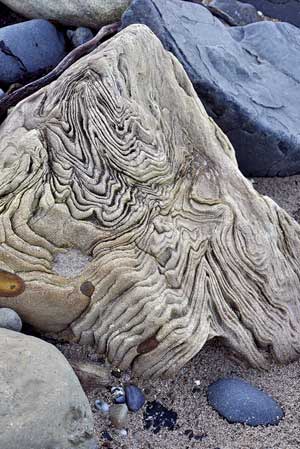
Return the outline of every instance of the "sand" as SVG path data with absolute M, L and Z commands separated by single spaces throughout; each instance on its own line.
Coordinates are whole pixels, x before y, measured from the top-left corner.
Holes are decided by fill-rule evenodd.
M 143 381 L 136 379 L 130 379 L 130 373 L 124 373 L 123 380 L 131 380 L 144 389 L 148 401 L 157 400 L 178 414 L 175 430 L 162 429 L 159 433 L 144 429 L 143 418 L 143 410 L 135 414 L 131 413 L 128 425 L 128 435 L 110 442 L 102 438 L 102 431 L 112 432 L 108 419 L 103 417 L 94 407 L 95 399 L 110 399 L 109 388 L 101 388 L 87 393 L 94 413 L 96 434 L 99 442 L 99 448 L 126 449 L 190 449 L 194 448 L 205 449 L 300 449 L 300 361 L 284 366 L 273 363 L 269 371 L 260 371 L 242 366 L 238 361 L 232 359 L 230 352 L 217 341 L 211 341 L 201 350 L 199 354 L 182 369 L 174 379 L 150 381 Z M 286 415 L 277 426 L 253 427 L 237 424 L 230 424 L 208 405 L 206 394 L 208 385 L 219 378 L 228 376 L 241 378 L 264 390 L 280 403 Z M 253 180 L 254 185 L 259 192 L 270 196 L 300 222 L 300 176 L 286 178 L 262 178 Z M 72 354 L 72 345 L 60 345 L 60 348 L 69 359 Z M 190 430 L 202 440 L 189 439 Z M 118 385 L 119 380 L 115 379 L 114 386 Z M 77 347 L 77 353 L 82 350 Z

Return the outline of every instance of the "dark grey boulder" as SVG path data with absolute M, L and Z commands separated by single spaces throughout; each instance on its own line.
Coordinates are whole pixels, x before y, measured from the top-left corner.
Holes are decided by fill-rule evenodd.
M 284 415 L 280 406 L 270 396 L 243 380 L 226 378 L 227 379 L 221 379 L 215 382 L 208 387 L 208 402 L 221 416 L 225 418 L 231 423 L 243 423 L 251 426 L 266 425 L 276 425 Z
M 286 23 L 260 22 L 241 27 L 226 27 L 205 8 L 200 5 L 178 0 L 134 0 L 121 19 L 123 28 L 133 23 L 143 23 L 149 26 L 160 39 L 165 47 L 181 61 L 206 109 L 228 136 L 235 148 L 240 169 L 248 176 L 281 176 L 290 175 L 300 172 L 300 116 L 299 112 L 300 96 L 299 82 L 300 78 L 300 29 Z
M 45 74 L 57 65 L 65 55 L 65 41 L 62 33 L 58 32 L 54 25 L 45 20 L 32 20 L 5 27 L 0 29 L 0 84 L 7 85 L 18 82 L 25 82 Z
M 266 15 L 280 20 L 288 22 L 297 26 L 300 26 L 300 0 L 239 0 L 242 2 L 250 3 L 256 7 L 256 9 L 261 11 Z
M 261 21 L 261 17 L 259 16 L 255 7 L 247 3 L 242 3 L 236 0 L 213 0 L 209 5 L 219 9 L 224 12 L 232 18 L 236 24 L 241 26 L 256 22 Z

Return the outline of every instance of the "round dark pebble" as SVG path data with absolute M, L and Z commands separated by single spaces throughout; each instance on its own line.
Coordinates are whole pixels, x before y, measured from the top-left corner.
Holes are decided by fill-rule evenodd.
M 125 386 L 125 396 L 127 405 L 129 410 L 133 412 L 136 412 L 142 408 L 145 402 L 145 397 L 142 391 L 139 387 L 136 386 L 131 384 L 132 385 L 129 385 Z
M 208 402 L 221 416 L 225 418 L 231 423 L 243 423 L 251 426 L 266 425 L 274 425 L 278 423 L 284 414 L 280 406 L 272 398 L 262 391 L 253 386 L 247 382 L 239 379 L 225 378 L 227 379 L 220 379 L 212 384 L 208 388 Z

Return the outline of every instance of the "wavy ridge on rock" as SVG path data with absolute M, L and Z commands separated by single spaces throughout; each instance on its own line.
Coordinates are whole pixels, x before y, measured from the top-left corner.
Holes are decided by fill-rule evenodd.
M 210 338 L 219 337 L 254 366 L 262 367 L 267 365 L 265 349 L 271 349 L 278 360 L 286 362 L 299 356 L 300 290 L 300 226 L 270 199 L 260 196 L 238 170 L 234 151 L 227 138 L 207 115 L 182 67 L 175 57 L 166 51 L 151 31 L 143 25 L 132 25 L 70 67 L 59 79 L 22 102 L 12 111 L 0 129 L 0 269 L 17 274 L 25 283 L 25 290 L 17 297 L 0 297 L 0 306 L 11 306 L 26 320 L 43 331 L 62 332 L 84 343 L 95 344 L 114 364 L 124 368 L 132 366 L 136 374 L 147 376 L 170 375 L 195 355 Z M 54 268 L 57 255 L 71 254 L 82 254 L 81 272 L 72 275 L 72 267 L 67 265 L 61 274 Z

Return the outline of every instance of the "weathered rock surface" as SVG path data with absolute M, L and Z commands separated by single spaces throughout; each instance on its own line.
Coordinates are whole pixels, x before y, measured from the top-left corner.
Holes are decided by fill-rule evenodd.
M 75 449 L 95 449 L 95 441 L 93 435 L 93 424 L 91 410 L 87 399 L 72 369 L 63 356 L 55 347 L 36 338 L 27 336 L 5 329 L 0 329 L 0 389 L 1 393 L 0 410 L 1 419 L 0 424 L 0 447 L 7 449 L 40 449 L 44 448 Z
M 264 348 L 270 348 L 278 360 L 286 362 L 300 356 L 300 226 L 272 201 L 259 195 L 238 169 L 233 148 L 224 134 L 208 116 L 182 67 L 173 55 L 165 50 L 153 33 L 142 24 L 128 28 L 73 65 L 57 80 L 17 105 L 0 127 L 0 271 L 0 306 L 13 308 L 26 321 L 44 331 L 60 331 L 88 344 L 95 344 L 100 353 L 106 353 L 113 365 L 125 369 L 131 366 L 136 375 L 150 376 L 171 374 L 193 357 L 209 339 L 218 336 L 254 366 L 267 366 Z
M 1 2 L 13 10 L 25 17 L 32 18 L 39 18 L 51 20 L 67 26 L 84 26 L 98 29 L 102 26 L 119 20 L 122 14 L 131 1 L 129 0 L 41 0 L 1 0 Z
M 33 20 L 0 28 L 0 82 L 6 85 L 18 82 L 24 82 L 43 75 L 57 65 L 65 55 L 65 42 L 63 34 L 57 31 L 54 25 L 45 20 Z
M 299 27 L 300 25 L 300 4 L 299 0 L 240 0 L 241 2 L 245 2 L 250 3 L 265 14 L 271 17 L 276 18 L 282 21 L 288 22 Z
M 227 14 L 233 19 L 236 24 L 242 26 L 261 21 L 261 17 L 258 14 L 256 8 L 252 5 L 248 3 L 242 3 L 237 0 L 213 0 L 210 4 L 210 6 L 213 6 L 223 11 Z
M 199 5 L 178 0 L 134 0 L 123 17 L 123 28 L 133 23 L 145 23 L 159 37 L 166 49 L 171 50 L 184 66 L 208 112 L 227 135 L 235 148 L 240 169 L 247 175 L 268 176 L 295 174 L 300 171 L 300 117 L 299 113 L 300 93 L 299 85 L 300 73 L 300 29 L 285 23 L 262 22 L 241 27 L 226 27 L 210 14 L 208 10 Z

